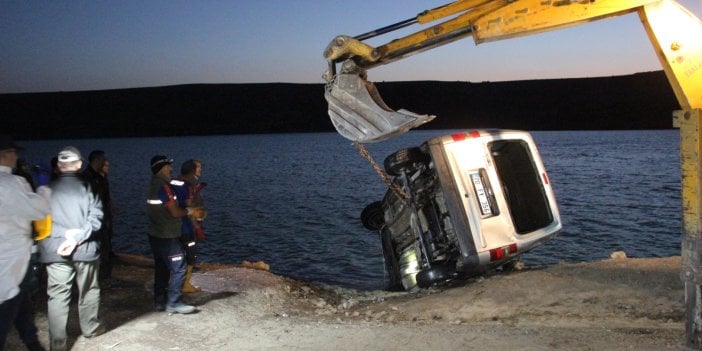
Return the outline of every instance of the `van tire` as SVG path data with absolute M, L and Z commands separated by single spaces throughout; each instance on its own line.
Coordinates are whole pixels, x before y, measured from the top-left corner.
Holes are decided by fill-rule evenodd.
M 392 176 L 398 176 L 405 172 L 412 173 L 417 170 L 417 164 L 423 164 L 427 165 L 430 161 L 430 156 L 422 151 L 419 147 L 412 147 L 399 150 L 386 158 L 384 162 L 385 171 Z
M 446 266 L 440 265 L 435 265 L 430 268 L 421 271 L 416 275 L 417 285 L 421 288 L 427 288 L 437 283 L 443 282 L 451 278 L 453 274 L 453 270 Z
M 364 227 L 369 230 L 376 231 L 381 229 L 385 224 L 384 219 L 384 215 L 381 201 L 375 201 L 364 208 L 361 213 L 361 221 Z

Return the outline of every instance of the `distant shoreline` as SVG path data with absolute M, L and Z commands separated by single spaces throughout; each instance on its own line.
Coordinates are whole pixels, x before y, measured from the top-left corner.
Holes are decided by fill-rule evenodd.
M 12 122 L 11 133 L 18 140 L 211 135 L 324 132 L 335 131 L 328 116 L 323 84 L 262 83 L 258 84 L 196 84 L 160 87 L 92 91 L 0 94 L 0 114 Z M 622 76 L 476 83 L 427 81 L 377 82 L 376 86 L 387 104 L 396 109 L 403 108 L 417 113 L 435 114 L 437 118 L 419 129 L 496 128 L 530 130 L 635 130 L 672 128 L 672 112 L 680 108 L 663 70 Z

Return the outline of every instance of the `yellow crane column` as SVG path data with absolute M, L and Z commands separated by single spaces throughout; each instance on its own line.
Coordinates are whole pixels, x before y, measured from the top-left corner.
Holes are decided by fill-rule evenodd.
M 680 128 L 680 158 L 682 214 L 681 259 L 681 278 L 684 285 L 686 312 L 686 348 L 692 350 L 702 350 L 702 157 L 702 42 L 702 23 L 691 13 L 673 1 L 664 0 L 657 3 L 646 5 L 639 11 L 639 15 L 673 89 L 682 109 L 673 113 L 673 125 Z
M 702 349 L 702 157 L 702 109 L 694 109 L 692 110 L 681 110 L 673 112 L 674 125 L 680 128 L 680 156 L 682 201 L 681 278 L 684 284 L 686 311 L 686 348 L 697 350 Z

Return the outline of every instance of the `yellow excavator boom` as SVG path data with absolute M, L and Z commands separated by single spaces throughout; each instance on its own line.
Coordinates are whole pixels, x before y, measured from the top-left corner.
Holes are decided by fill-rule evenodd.
M 691 13 L 675 1 L 667 0 L 635 0 L 555 1 L 521 0 L 513 2 L 477 19 L 473 24 L 473 37 L 477 44 L 489 41 L 505 39 L 568 27 L 628 13 L 637 12 L 679 101 L 682 109 L 702 108 L 702 23 Z
M 419 14 L 415 18 L 354 37 L 340 35 L 333 39 L 323 53 L 329 65 L 324 77 L 328 84 L 325 93 L 329 106 L 329 115 L 338 132 L 348 139 L 362 143 L 382 141 L 434 119 L 432 115 L 420 115 L 404 110 L 394 111 L 385 104 L 372 83 L 366 79 L 367 70 L 427 50 L 464 38 L 472 36 L 476 44 L 534 34 L 568 27 L 630 13 L 638 13 L 682 108 L 702 108 L 702 22 L 674 0 L 460 0 Z M 425 29 L 376 47 L 365 44 L 363 40 L 417 23 L 428 23 L 444 19 L 444 21 Z

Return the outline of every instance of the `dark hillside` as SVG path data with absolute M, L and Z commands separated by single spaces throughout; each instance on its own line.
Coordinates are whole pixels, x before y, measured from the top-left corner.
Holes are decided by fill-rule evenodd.
M 205 84 L 95 91 L 15 94 L 0 94 L 0 117 L 12 121 L 9 132 L 19 139 L 150 136 L 163 136 L 334 131 L 327 115 L 322 84 L 263 83 L 259 84 Z M 427 81 L 376 83 L 385 101 L 394 108 L 404 108 L 415 112 L 436 114 L 438 118 L 423 127 L 432 129 L 493 127 L 532 130 L 640 129 L 664 129 L 672 127 L 671 114 L 679 105 L 663 72 L 657 71 L 624 76 L 593 78 L 471 83 Z
M 447 82 L 412 82 L 383 84 L 379 87 L 386 102 L 394 108 L 403 108 L 419 113 L 430 113 L 438 116 L 428 127 L 440 129 L 444 128 L 489 127 L 533 130 L 643 129 L 664 129 L 672 127 L 672 111 L 680 108 L 668 81 L 662 71 L 622 76 L 591 78 L 520 81 L 489 83 Z

